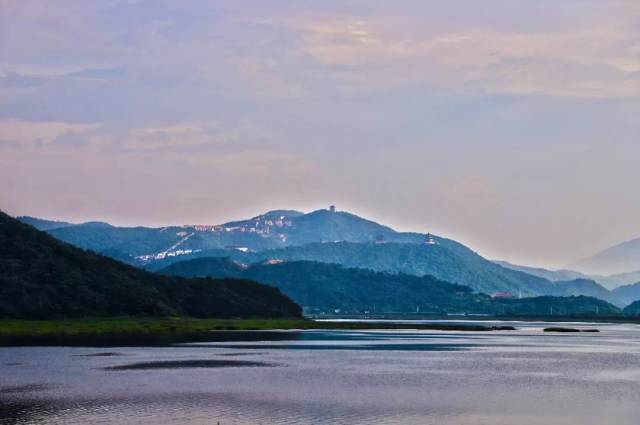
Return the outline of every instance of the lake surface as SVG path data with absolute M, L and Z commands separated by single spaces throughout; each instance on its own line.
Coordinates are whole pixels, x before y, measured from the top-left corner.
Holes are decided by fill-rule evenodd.
M 548 323 L 481 322 L 481 324 L 513 324 L 519 330 L 495 332 L 391 331 L 335 331 L 257 332 L 225 342 L 218 332 L 213 342 L 164 347 L 138 348 L 30 347 L 0 348 L 0 423 L 5 424 L 251 424 L 339 424 L 574 425 L 596 424 L 637 425 L 640 421 L 640 325 L 562 323 L 557 325 L 600 329 L 601 333 L 551 334 L 541 332 Z

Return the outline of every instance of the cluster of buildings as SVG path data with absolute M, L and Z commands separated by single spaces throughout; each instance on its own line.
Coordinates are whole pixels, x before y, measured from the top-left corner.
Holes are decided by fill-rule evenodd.
M 189 249 L 180 249 L 172 251 L 166 251 L 155 254 L 151 254 L 138 256 L 135 257 L 135 259 L 144 262 L 155 260 L 160 260 L 164 259 L 168 257 L 173 257 L 195 253 L 200 252 L 200 249 L 193 250 Z
M 200 225 L 186 226 L 198 232 L 211 232 L 220 233 L 227 232 L 248 233 L 267 234 L 272 233 L 273 229 L 288 227 L 292 227 L 292 223 L 291 219 L 285 216 L 281 216 L 274 218 L 268 218 L 264 216 L 259 216 L 254 219 L 239 223 L 233 226 L 217 225 Z

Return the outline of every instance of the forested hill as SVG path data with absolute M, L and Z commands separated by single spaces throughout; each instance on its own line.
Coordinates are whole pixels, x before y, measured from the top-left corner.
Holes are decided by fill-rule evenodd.
M 246 266 L 226 258 L 201 258 L 172 264 L 160 273 L 185 276 L 209 276 L 224 277 L 233 276 L 252 279 L 277 287 L 299 304 L 306 308 L 307 313 L 333 312 L 338 309 L 343 313 L 430 313 L 434 314 L 465 313 L 500 315 L 595 315 L 613 315 L 621 313 L 618 308 L 604 301 L 589 297 L 538 297 L 519 299 L 493 299 L 488 295 L 476 292 L 469 287 L 449 283 L 430 276 L 420 276 L 386 273 L 363 269 L 346 268 L 339 265 L 307 261 L 300 261 Z
M 0 317 L 33 318 L 133 315 L 181 315 L 197 317 L 296 317 L 301 315 L 300 307 L 281 293 L 278 289 L 246 280 L 222 279 L 190 279 L 157 275 L 121 263 L 112 259 L 71 246 L 14 219 L 0 211 Z

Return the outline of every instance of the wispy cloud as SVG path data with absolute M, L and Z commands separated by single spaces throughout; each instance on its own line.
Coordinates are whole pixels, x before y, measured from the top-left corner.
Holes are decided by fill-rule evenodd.
M 131 222 L 220 221 L 261 206 L 303 208 L 325 202 L 342 202 L 382 213 L 401 228 L 440 230 L 468 239 L 493 256 L 542 260 L 585 256 L 597 248 L 640 233 L 637 221 L 640 200 L 627 196 L 640 176 L 637 166 L 640 98 L 640 3 L 634 0 L 496 0 L 372 2 L 367 0 L 306 2 L 291 0 L 207 1 L 129 0 L 0 1 L 0 180 L 6 183 L 0 192 L 0 204 L 20 213 L 96 218 L 104 211 Z M 123 195 L 121 187 L 137 187 L 137 197 Z M 52 200 L 49 194 L 62 186 L 66 192 Z M 554 230 L 551 244 L 545 225 Z

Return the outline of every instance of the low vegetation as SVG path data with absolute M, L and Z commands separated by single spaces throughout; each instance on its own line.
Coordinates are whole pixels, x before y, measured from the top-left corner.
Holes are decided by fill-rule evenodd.
M 299 330 L 317 329 L 350 330 L 418 329 L 423 330 L 470 331 L 514 330 L 514 327 L 504 326 L 496 327 L 477 324 L 450 324 L 350 322 L 320 322 L 302 319 L 203 319 L 176 317 L 143 318 L 117 317 L 107 318 L 50 320 L 0 320 L 0 346 L 17 345 L 75 345 L 90 346 L 161 345 L 184 342 L 213 341 L 222 337 L 226 339 L 246 335 L 241 333 L 248 331 Z M 215 331 L 225 332 L 222 336 Z M 236 331 L 231 333 L 225 331 Z

